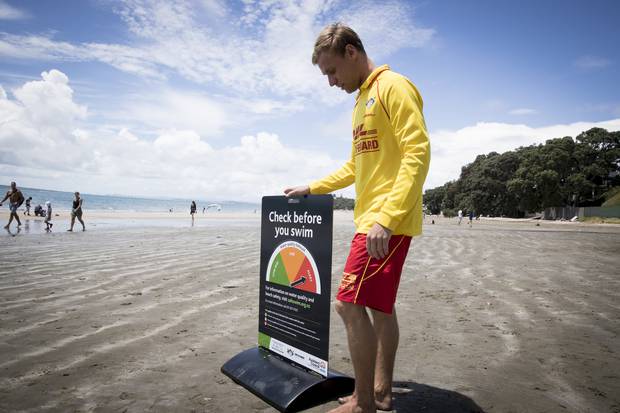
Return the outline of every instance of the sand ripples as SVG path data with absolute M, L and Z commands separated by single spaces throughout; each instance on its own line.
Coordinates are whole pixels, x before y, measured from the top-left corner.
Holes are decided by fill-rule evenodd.
M 220 308 L 232 305 L 257 307 L 256 291 L 258 267 L 258 232 L 255 227 L 230 229 L 160 230 L 89 232 L 82 234 L 53 234 L 53 250 L 40 245 L 47 241 L 42 237 L 18 237 L 3 241 L 0 265 L 3 269 L 0 279 L 0 310 L 2 337 L 0 348 L 1 409 L 16 403 L 34 408 L 43 406 L 36 396 L 30 402 L 16 389 L 45 387 L 60 379 L 73 384 L 79 394 L 74 375 L 84 382 L 92 381 L 92 371 L 105 367 L 106 373 L 121 380 L 134 380 L 140 375 L 175 368 L 179 358 L 205 351 L 216 340 L 222 340 L 221 331 L 230 331 L 231 321 L 238 330 L 255 328 L 256 318 L 241 317 L 237 320 L 226 319 L 219 314 Z M 127 366 L 133 366 L 127 376 Z

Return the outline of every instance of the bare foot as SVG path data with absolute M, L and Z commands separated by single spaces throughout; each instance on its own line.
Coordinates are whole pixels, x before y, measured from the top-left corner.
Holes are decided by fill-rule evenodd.
M 392 401 L 392 395 L 391 390 L 389 393 L 385 394 L 380 394 L 379 392 L 375 392 L 375 404 L 378 410 L 386 411 L 390 411 L 393 410 Z
M 5 225 L 4 228 L 5 229 L 9 229 L 9 225 Z
M 367 408 L 362 407 L 357 404 L 357 400 L 350 396 L 349 400 L 340 406 L 336 408 L 329 411 L 328 413 L 373 413 L 377 411 L 374 406 Z
M 375 391 L 375 403 L 377 410 L 385 411 L 389 411 L 393 410 L 392 403 L 392 398 L 391 393 L 388 395 L 381 395 Z M 338 398 L 338 402 L 342 405 L 347 403 L 351 400 L 353 395 Z
M 71 229 L 66 230 L 69 232 L 70 232 L 74 231 Z

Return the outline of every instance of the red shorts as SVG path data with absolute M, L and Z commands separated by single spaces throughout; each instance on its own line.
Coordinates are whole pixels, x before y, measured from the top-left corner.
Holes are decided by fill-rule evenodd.
M 408 252 L 411 240 L 410 236 L 401 235 L 391 236 L 389 243 L 389 251 L 387 256 L 380 260 L 369 257 L 366 245 L 366 234 L 357 233 L 354 237 L 351 246 L 350 252 L 345 265 L 343 276 L 336 298 L 341 301 L 362 305 L 374 309 L 390 314 L 392 313 L 400 280 L 403 265 Z

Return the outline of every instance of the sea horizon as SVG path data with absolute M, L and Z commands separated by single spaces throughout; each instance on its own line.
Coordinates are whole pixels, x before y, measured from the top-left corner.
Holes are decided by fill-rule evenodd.
M 149 196 L 102 195 L 80 192 L 84 210 L 114 212 L 171 212 L 176 212 L 185 210 L 189 211 L 192 200 L 197 203 L 197 212 L 202 212 L 203 208 L 211 211 L 215 210 L 229 212 L 251 212 L 260 209 L 260 204 L 248 202 L 229 200 L 210 200 L 198 198 L 172 198 Z M 71 211 L 74 192 L 18 186 L 25 198 L 32 197 L 31 206 L 31 212 L 38 205 L 44 206 L 46 202 L 50 201 L 54 210 L 63 211 Z M 10 187 L 6 185 L 0 185 L 0 189 L 3 198 Z M 25 209 L 25 202 L 20 208 Z M 4 203 L 8 205 L 8 200 Z

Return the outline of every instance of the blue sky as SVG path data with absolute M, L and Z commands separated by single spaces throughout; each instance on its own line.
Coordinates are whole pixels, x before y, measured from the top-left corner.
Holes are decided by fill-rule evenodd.
M 191 196 L 256 201 L 263 195 L 279 193 L 284 186 L 305 183 L 337 168 L 350 153 L 350 114 L 354 96 L 331 88 L 310 61 L 313 41 L 323 25 L 339 19 L 351 25 L 360 35 L 371 58 L 409 77 L 419 87 L 425 102 L 424 110 L 432 144 L 432 162 L 426 189 L 458 177 L 460 167 L 473 160 L 477 154 L 507 150 L 561 136 L 573 135 L 594 126 L 620 130 L 620 62 L 618 58 L 620 3 L 613 1 L 468 1 L 369 2 L 252 0 L 233 2 L 213 0 L 180 1 L 96 0 L 70 1 L 0 1 L 0 179 L 28 186 L 106 194 Z

